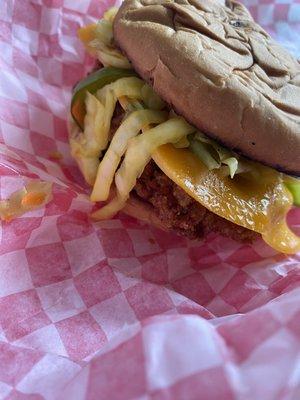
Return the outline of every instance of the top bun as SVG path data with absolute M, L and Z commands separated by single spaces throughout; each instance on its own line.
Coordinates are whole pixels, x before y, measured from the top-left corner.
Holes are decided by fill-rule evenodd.
M 238 2 L 228 0 L 225 5 L 215 0 L 125 0 L 119 10 L 114 23 L 114 35 L 116 42 L 132 63 L 135 69 L 143 79 L 151 83 L 157 93 L 191 124 L 228 147 L 252 159 L 293 175 L 300 176 L 300 63 L 278 44 L 254 21 L 246 8 Z

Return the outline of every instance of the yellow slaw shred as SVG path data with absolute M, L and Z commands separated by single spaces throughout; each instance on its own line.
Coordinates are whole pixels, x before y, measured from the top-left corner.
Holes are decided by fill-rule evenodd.
M 99 20 L 97 24 L 88 25 L 88 28 L 81 28 L 78 32 L 79 37 L 85 45 L 88 52 L 92 55 L 96 55 L 104 66 L 111 66 L 119 68 L 130 69 L 132 68 L 127 58 L 114 46 L 113 29 L 113 21 L 117 12 L 117 8 L 111 8 L 104 14 L 103 18 Z
M 81 132 L 72 121 L 70 121 L 71 127 L 70 145 L 71 149 L 71 153 L 78 163 L 84 177 L 88 184 L 93 185 L 95 181 L 97 173 L 97 169 L 99 164 L 99 158 L 104 150 L 106 150 L 108 144 L 111 121 L 116 104 L 120 97 L 126 97 L 143 101 L 142 88 L 146 85 L 141 79 L 134 77 L 122 78 L 110 84 L 105 86 L 94 95 L 88 92 L 85 101 L 87 111 L 84 122 L 84 132 Z
M 170 119 L 143 133 L 128 140 L 128 145 L 124 159 L 115 175 L 115 183 L 117 191 L 117 196 L 108 204 L 91 215 L 96 219 L 103 219 L 114 215 L 123 208 L 129 197 L 130 192 L 134 188 L 137 179 L 142 173 L 145 167 L 149 162 L 154 151 L 163 144 L 170 143 L 175 143 L 184 137 L 194 132 L 195 128 L 188 124 L 183 118 L 178 117 Z
M 95 183 L 91 196 L 91 201 L 104 201 L 108 199 L 111 185 L 116 171 L 120 162 L 121 158 L 124 154 L 128 145 L 129 140 L 139 134 L 140 131 L 146 126 L 150 124 L 158 124 L 164 121 L 168 118 L 168 113 L 161 111 L 156 111 L 144 109 L 144 110 L 133 111 L 122 123 L 115 133 L 109 146 L 99 166 Z

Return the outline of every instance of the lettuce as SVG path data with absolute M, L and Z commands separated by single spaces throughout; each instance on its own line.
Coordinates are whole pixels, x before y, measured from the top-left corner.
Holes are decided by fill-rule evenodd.
M 250 168 L 245 168 L 244 161 L 242 166 L 241 161 L 237 155 L 225 148 L 215 141 L 209 138 L 202 133 L 198 131 L 196 134 L 190 137 L 190 149 L 203 163 L 209 170 L 218 169 L 222 168 L 224 175 L 229 175 L 232 179 L 237 174 L 243 172 Z

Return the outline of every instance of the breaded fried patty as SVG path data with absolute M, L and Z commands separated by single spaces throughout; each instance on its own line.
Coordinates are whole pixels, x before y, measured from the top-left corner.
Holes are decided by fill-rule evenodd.
M 193 199 L 184 191 L 163 173 L 152 160 L 147 166 L 138 181 L 134 189 L 135 193 L 142 199 L 152 205 L 157 216 L 166 227 L 175 231 L 181 235 L 193 239 L 198 239 L 211 232 L 217 232 L 225 236 L 241 241 L 250 242 L 254 240 L 257 235 L 254 232 L 230 222 L 211 212 Z

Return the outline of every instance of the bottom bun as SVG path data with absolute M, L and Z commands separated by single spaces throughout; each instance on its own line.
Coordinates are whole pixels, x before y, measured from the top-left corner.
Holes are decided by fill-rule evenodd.
M 122 210 L 122 213 L 126 213 L 125 214 L 140 220 L 148 223 L 156 227 L 165 231 L 169 230 L 161 221 L 156 215 L 152 206 L 144 201 L 139 199 L 135 196 L 131 195 L 125 206 Z

